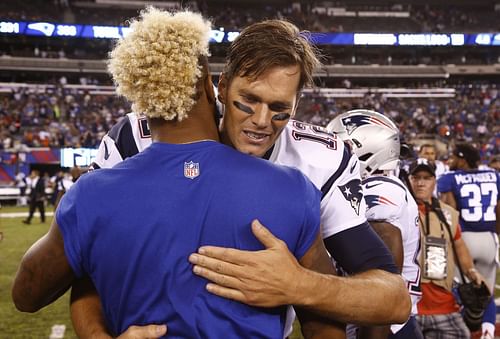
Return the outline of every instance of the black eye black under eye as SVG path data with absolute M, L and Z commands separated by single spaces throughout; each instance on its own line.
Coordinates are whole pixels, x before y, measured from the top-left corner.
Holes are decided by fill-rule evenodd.
M 291 116 L 291 114 L 287 113 L 279 113 L 274 115 L 273 114 L 272 120 L 277 121 L 281 121 L 288 120 Z
M 248 114 L 253 114 L 255 113 L 252 108 L 237 101 L 233 101 L 233 105 L 240 110 Z

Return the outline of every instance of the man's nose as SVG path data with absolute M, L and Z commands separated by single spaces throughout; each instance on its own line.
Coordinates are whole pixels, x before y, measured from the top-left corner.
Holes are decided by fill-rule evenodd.
M 256 126 L 260 128 L 264 128 L 268 126 L 270 124 L 271 120 L 271 112 L 266 104 L 260 103 L 259 103 L 256 108 L 255 113 L 251 116 L 252 123 Z

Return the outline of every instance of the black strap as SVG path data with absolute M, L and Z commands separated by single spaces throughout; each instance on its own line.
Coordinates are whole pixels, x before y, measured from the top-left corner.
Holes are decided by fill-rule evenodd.
M 439 219 L 445 226 L 449 234 L 453 252 L 455 258 L 456 264 L 459 270 L 461 278 L 463 283 L 466 283 L 465 277 L 457 254 L 454 242 L 454 238 L 452 234 L 450 226 L 447 221 L 440 206 L 438 199 L 433 197 L 432 200 L 431 207 L 434 212 L 435 212 Z
M 425 233 L 424 233 L 427 237 L 430 233 L 430 217 L 429 212 L 434 210 L 433 209 L 432 207 L 429 203 L 425 202 L 424 201 L 425 213 L 425 223 L 421 220 L 421 221 L 424 225 L 425 229 Z M 440 224 L 441 234 L 441 238 L 444 238 L 444 231 L 442 219 L 441 219 L 438 214 L 438 218 L 440 221 L 439 226 Z M 419 213 L 419 218 L 421 219 L 420 214 Z

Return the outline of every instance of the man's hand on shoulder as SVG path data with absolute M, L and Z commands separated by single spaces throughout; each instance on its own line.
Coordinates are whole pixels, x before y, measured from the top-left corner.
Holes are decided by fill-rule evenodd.
M 211 281 L 207 286 L 208 291 L 219 296 L 242 302 L 253 306 L 266 307 L 272 307 L 282 305 L 293 304 L 296 293 L 296 286 L 300 276 L 300 272 L 304 270 L 288 249 L 285 243 L 276 237 L 256 220 L 252 224 L 252 231 L 267 249 L 259 251 L 247 251 L 210 246 L 201 247 L 198 252 L 191 255 L 188 260 L 194 265 L 193 269 L 194 273 Z

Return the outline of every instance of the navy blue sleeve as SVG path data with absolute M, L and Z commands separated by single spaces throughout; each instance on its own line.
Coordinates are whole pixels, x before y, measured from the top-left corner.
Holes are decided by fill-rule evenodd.
M 399 273 L 391 253 L 385 244 L 369 224 L 366 222 L 362 224 L 343 231 L 324 239 L 325 246 L 338 265 L 348 274 L 360 273 L 372 269 L 379 269 L 393 273 Z

